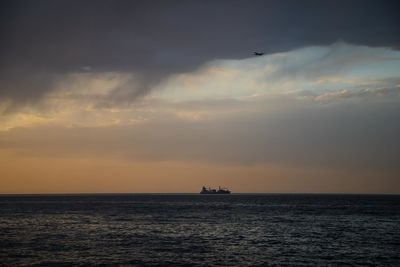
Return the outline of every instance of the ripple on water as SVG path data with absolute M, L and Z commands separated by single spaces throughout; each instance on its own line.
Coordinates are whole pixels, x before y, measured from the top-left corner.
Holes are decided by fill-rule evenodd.
M 0 197 L 0 262 L 6 266 L 43 265 L 69 266 L 74 265 L 122 265 L 145 266 L 168 265 L 175 266 L 256 266 L 293 264 L 298 265 L 341 265 L 345 264 L 399 266 L 400 214 L 400 196 L 302 195 L 240 195 L 218 196 L 180 195 L 136 195 L 76 196 L 18 196 Z

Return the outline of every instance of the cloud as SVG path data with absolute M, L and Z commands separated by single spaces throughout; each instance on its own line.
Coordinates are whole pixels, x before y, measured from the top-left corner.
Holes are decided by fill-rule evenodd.
M 136 162 L 147 161 L 173 161 L 206 162 L 216 164 L 250 165 L 270 163 L 275 164 L 338 168 L 361 169 L 381 169 L 398 171 L 398 153 L 400 146 L 398 139 L 400 128 L 397 122 L 400 111 L 398 102 L 360 104 L 348 103 L 332 106 L 321 105 L 313 101 L 308 101 L 291 105 L 287 102 L 273 100 L 274 104 L 285 106 L 270 112 L 259 105 L 269 105 L 269 101 L 251 104 L 256 111 L 244 113 L 231 107 L 236 112 L 229 114 L 201 118 L 181 118 L 179 112 L 161 115 L 156 115 L 153 119 L 130 125 L 110 124 L 103 127 L 71 127 L 51 126 L 30 128 L 16 128 L 0 135 L 0 149 L 10 149 L 28 157 L 73 157 L 80 155 L 102 157 L 122 157 Z M 208 110 L 211 114 L 219 110 L 216 102 L 216 107 Z
M 150 94 L 144 95 L 133 104 L 117 104 L 109 101 L 109 96 L 125 84 L 135 83 L 135 76 L 129 73 L 115 72 L 91 73 L 74 73 L 57 83 L 57 89 L 46 96 L 40 104 L 27 106 L 2 118 L 3 131 L 0 135 L 0 149 L 14 152 L 23 157 L 74 157 L 78 155 L 88 157 L 117 157 L 136 162 L 153 162 L 176 161 L 249 166 L 263 164 L 334 168 L 379 172 L 381 170 L 398 173 L 398 159 L 400 127 L 397 121 L 400 115 L 399 74 L 399 51 L 383 48 L 375 48 L 338 43 L 329 46 L 308 47 L 287 52 L 239 60 L 217 60 L 209 62 L 193 72 L 173 75 L 159 83 Z
M 316 98 L 322 95 L 333 95 L 344 91 L 352 93 L 364 91 L 366 92 L 400 87 L 400 52 L 385 48 L 376 48 L 346 44 L 341 42 L 328 46 L 315 46 L 298 49 L 287 52 L 240 60 L 218 60 L 210 62 L 195 72 L 171 76 L 167 81 L 162 83 L 153 94 L 170 100 L 183 101 L 202 99 L 248 97 L 256 95 L 279 95 L 290 94 L 300 96 L 312 96 Z
M 292 51 L 238 60 L 213 60 L 192 72 L 172 75 L 147 90 L 135 91 L 130 89 L 142 85 L 141 77 L 129 72 L 77 72 L 66 75 L 61 79 L 53 82 L 53 91 L 47 93 L 41 101 L 15 108 L 11 101 L 3 101 L 0 106 L 2 130 L 39 124 L 44 125 L 87 127 L 119 125 L 127 125 L 147 120 L 160 120 L 166 113 L 188 120 L 197 120 L 215 118 L 225 118 L 239 113 L 268 112 L 283 110 L 292 105 L 296 106 L 309 105 L 309 101 L 315 101 L 324 104 L 335 104 L 343 102 L 395 102 L 399 100 L 400 76 L 400 52 L 385 48 L 376 48 L 338 43 L 328 46 L 315 46 L 298 49 Z M 130 101 L 132 93 L 141 98 L 132 103 Z
M 374 100 L 378 97 L 385 99 L 388 97 L 392 97 L 396 98 L 400 96 L 400 85 L 399 87 L 391 88 L 384 88 L 369 90 L 361 89 L 357 91 L 358 90 L 351 91 L 347 90 L 343 90 L 331 92 L 326 93 L 315 97 L 315 100 L 322 101 L 328 101 L 341 99 L 362 98 L 367 98 L 374 99 Z
M 369 46 L 382 46 L 398 48 L 400 43 L 397 8 L 397 1 L 337 1 L 330 3 L 323 3 L 319 1 L 308 1 L 301 3 L 290 1 L 254 1 L 250 4 L 245 1 L 233 4 L 229 1 L 200 2 L 196 1 L 133 1 L 43 1 L 32 3 L 17 0 L 2 2 L 0 8 L 0 35 L 2 41 L 0 45 L 0 99 L 7 99 L 17 104 L 38 101 L 54 90 L 58 83 L 74 73 L 132 73 L 135 77 L 134 81 L 122 84 L 109 97 L 110 103 L 129 102 L 150 92 L 158 83 L 171 75 L 182 73 L 189 73 L 213 59 L 245 59 L 255 50 L 261 50 L 269 54 L 291 50 L 312 45 L 326 45 L 339 40 Z M 313 71 L 319 73 L 320 69 L 314 67 Z

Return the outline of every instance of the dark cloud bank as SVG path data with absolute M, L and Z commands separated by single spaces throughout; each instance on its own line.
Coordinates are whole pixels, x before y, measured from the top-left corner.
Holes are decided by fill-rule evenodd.
M 11 1 L 0 1 L 0 100 L 7 98 L 17 102 L 38 99 L 53 88 L 54 83 L 66 75 L 78 72 L 104 72 L 111 71 L 136 73 L 139 78 L 139 86 L 132 88 L 126 87 L 119 89 L 128 92 L 123 94 L 125 99 L 132 99 L 146 92 L 153 85 L 169 74 L 190 71 L 211 59 L 220 58 L 248 58 L 254 50 L 261 50 L 267 53 L 285 51 L 303 46 L 330 44 L 339 40 L 351 43 L 372 46 L 384 46 L 396 49 L 400 48 L 400 21 L 398 1 L 180 1 Z M 111 97 L 115 97 L 119 95 L 117 90 Z

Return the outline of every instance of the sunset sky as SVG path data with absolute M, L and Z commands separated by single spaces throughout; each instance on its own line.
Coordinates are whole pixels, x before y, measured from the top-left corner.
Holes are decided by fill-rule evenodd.
M 276 193 L 400 193 L 400 4 L 396 1 L 105 1 L 9 1 L 0 1 L 0 193 L 145 193 L 198 192 L 203 185 L 229 187 L 233 192 Z M 254 51 L 264 52 L 264 56 L 253 56 Z

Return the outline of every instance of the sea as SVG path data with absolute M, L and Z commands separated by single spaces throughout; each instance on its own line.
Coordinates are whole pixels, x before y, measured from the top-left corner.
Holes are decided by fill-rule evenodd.
M 400 266 L 400 195 L 261 194 L 202 195 L 198 194 L 84 194 L 80 195 L 0 195 L 0 266 L 292 266 Z

